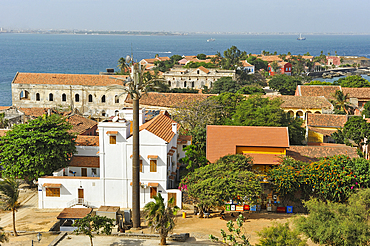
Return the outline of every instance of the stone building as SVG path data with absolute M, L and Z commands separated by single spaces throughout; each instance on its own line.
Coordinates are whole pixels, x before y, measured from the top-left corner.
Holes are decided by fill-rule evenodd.
M 230 70 L 208 69 L 202 66 L 197 68 L 179 68 L 175 67 L 169 71 L 163 73 L 163 77 L 165 82 L 172 88 L 185 88 L 202 89 L 204 85 L 211 89 L 213 83 L 220 78 L 225 77 L 230 77 L 235 81 L 235 70 Z
M 13 106 L 27 108 L 37 107 L 50 108 L 76 109 L 82 114 L 86 116 L 107 116 L 108 111 L 113 112 L 117 109 L 122 108 L 127 95 L 122 93 L 122 87 L 118 86 L 123 83 L 119 80 L 113 79 L 119 77 L 126 77 L 124 76 L 88 75 L 89 74 L 60 74 L 38 73 L 17 73 L 12 82 L 12 98 Z

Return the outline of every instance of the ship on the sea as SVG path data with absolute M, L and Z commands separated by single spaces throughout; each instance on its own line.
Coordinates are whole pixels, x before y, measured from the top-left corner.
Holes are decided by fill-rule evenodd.
M 306 40 L 306 38 L 301 36 L 301 33 L 298 39 L 297 37 L 297 40 Z
M 207 39 L 207 42 L 214 42 L 216 40 L 212 38 L 211 39 Z

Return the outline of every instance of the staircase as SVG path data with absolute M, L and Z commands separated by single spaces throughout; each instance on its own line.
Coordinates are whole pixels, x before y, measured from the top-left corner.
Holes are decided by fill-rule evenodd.
M 92 208 L 91 207 L 90 203 L 83 198 L 76 198 L 72 200 L 67 203 L 67 207 L 70 208 L 77 205 L 81 205 L 88 208 Z

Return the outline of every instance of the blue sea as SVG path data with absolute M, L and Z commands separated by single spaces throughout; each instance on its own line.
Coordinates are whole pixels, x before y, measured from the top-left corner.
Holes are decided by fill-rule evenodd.
M 234 45 L 243 51 L 249 53 L 260 54 L 262 50 L 280 53 L 304 54 L 308 52 L 312 55 L 319 55 L 321 51 L 332 54 L 345 55 L 364 56 L 370 58 L 370 35 L 306 35 L 306 41 L 296 41 L 297 36 L 289 35 L 197 35 L 173 36 L 137 36 L 115 35 L 70 35 L 26 34 L 0 33 L 0 105 L 11 105 L 11 83 L 17 72 L 61 73 L 84 74 L 97 74 L 109 68 L 116 68 L 118 59 L 127 55 L 133 54 L 134 60 L 139 61 L 144 58 L 153 58 L 157 53 L 161 56 L 184 55 L 195 55 L 201 53 L 209 55 L 224 51 Z M 215 42 L 206 42 L 211 38 L 215 38 Z

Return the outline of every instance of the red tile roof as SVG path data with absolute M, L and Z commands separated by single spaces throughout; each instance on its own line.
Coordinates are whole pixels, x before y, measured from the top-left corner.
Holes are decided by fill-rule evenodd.
M 73 127 L 70 131 L 78 134 L 82 134 L 88 130 L 96 126 L 97 126 L 97 122 L 93 120 L 86 118 L 82 116 L 78 115 L 74 114 L 76 115 L 68 116 L 66 120 L 66 121 L 73 125 Z
M 197 68 L 207 74 L 209 73 L 209 70 L 202 66 L 201 66 Z
M 76 142 L 76 146 L 99 146 L 99 136 L 94 136 L 82 135 L 78 135 L 75 141 Z
M 167 116 L 163 114 L 159 114 L 151 120 L 141 125 L 139 128 L 140 131 L 144 130 L 144 129 L 154 134 L 162 139 L 168 143 L 170 142 L 175 135 L 175 134 L 172 130 L 172 123 L 177 123 L 171 119 Z M 180 124 L 177 124 L 177 132 L 180 128 Z
M 214 95 L 210 94 L 205 94 L 183 93 L 159 93 L 149 92 L 140 99 L 140 104 L 143 105 L 153 106 L 166 107 L 173 107 L 177 104 L 184 102 L 197 100 L 198 101 L 204 100 L 209 97 Z M 132 104 L 132 100 L 130 96 L 128 95 L 125 102 L 131 104 Z
M 334 95 L 337 90 L 341 90 L 341 87 L 339 86 L 315 85 L 298 85 L 297 87 L 296 96 L 323 96 L 327 98 L 328 99 L 335 99 L 334 96 Z
M 370 88 L 350 88 L 342 87 L 342 90 L 345 95 L 348 94 L 349 94 L 350 99 L 351 98 L 366 99 L 370 99 Z
M 41 108 L 33 107 L 31 108 L 19 108 L 19 110 L 25 114 L 27 116 L 36 117 L 36 118 L 43 115 L 47 115 L 48 113 L 48 109 L 50 108 Z
M 323 135 L 326 136 L 331 136 L 331 134 L 332 134 L 337 131 L 335 130 L 321 129 L 313 127 L 308 127 L 309 130 Z
M 326 127 L 337 128 L 344 127 L 344 125 L 347 121 L 349 116 L 345 115 L 323 114 L 309 114 L 311 113 L 307 114 L 307 125 L 309 126 L 322 127 Z
M 127 75 L 114 75 L 110 76 L 102 75 L 78 74 L 66 74 L 32 73 L 17 73 L 13 81 L 14 84 L 49 84 L 72 85 L 97 86 L 104 86 L 121 84 L 120 82 L 115 80 L 110 77 L 127 77 Z
M 291 108 L 310 109 L 320 109 L 324 108 L 329 109 L 333 107 L 333 106 L 325 97 L 321 96 L 283 96 L 279 97 L 281 98 L 283 102 L 281 106 L 283 108 Z
M 70 164 L 69 165 L 69 166 L 74 167 L 84 167 L 99 168 L 100 166 L 99 157 L 81 156 L 74 156 L 72 159 Z
M 5 110 L 10 108 L 12 106 L 0 106 L 0 111 Z
M 214 162 L 221 157 L 230 154 L 236 154 L 236 146 L 265 147 L 274 147 L 285 148 L 289 147 L 289 136 L 287 127 L 273 127 L 251 126 L 223 126 L 207 125 L 207 158 L 210 162 Z
M 189 141 L 192 141 L 192 136 L 180 135 L 178 137 L 177 143 L 178 142 L 177 144 L 185 144 Z
M 66 208 L 58 215 L 57 219 L 79 219 L 83 218 L 87 215 L 91 213 L 93 209 L 91 208 Z
M 352 147 L 340 144 L 334 144 L 330 146 L 290 146 L 290 147 L 287 151 L 287 155 L 292 157 L 295 159 L 307 162 L 311 162 L 316 161 L 320 158 L 324 157 L 328 157 L 336 155 L 347 155 L 351 158 L 355 158 L 358 157 L 357 150 L 355 147 Z

